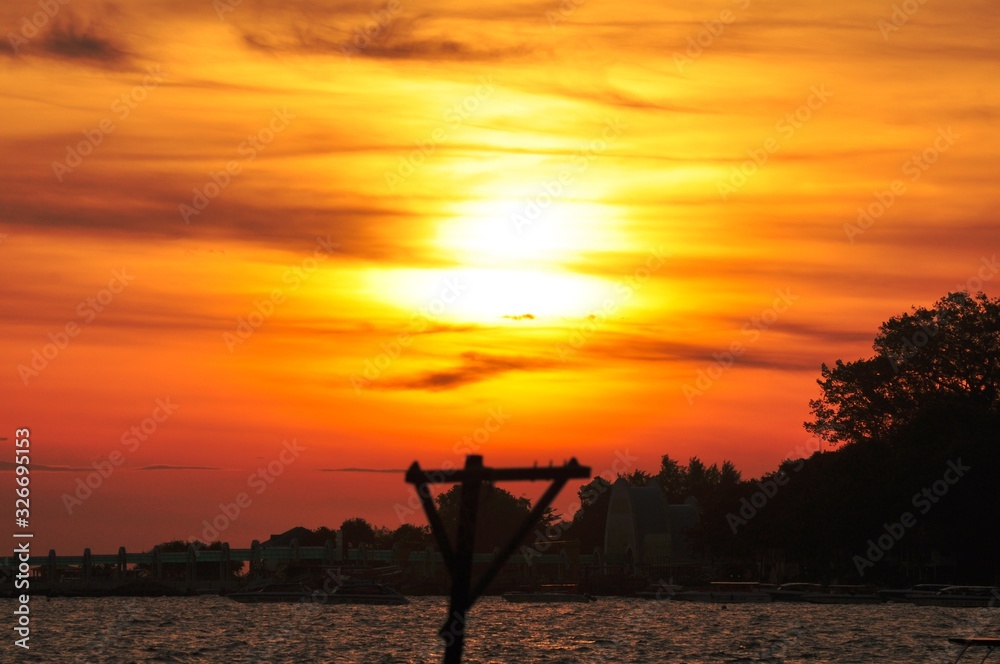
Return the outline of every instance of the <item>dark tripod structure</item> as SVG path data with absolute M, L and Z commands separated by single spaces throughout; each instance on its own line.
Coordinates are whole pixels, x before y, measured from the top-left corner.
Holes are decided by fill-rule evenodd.
M 445 641 L 444 664 L 460 664 L 464 647 L 466 613 L 489 586 L 520 542 L 540 520 L 559 492 L 570 479 L 585 479 L 590 477 L 592 469 L 580 465 L 574 457 L 562 467 L 532 468 L 494 468 L 484 467 L 482 455 L 467 455 L 464 469 L 423 471 L 415 461 L 406 473 L 406 481 L 415 487 L 452 580 L 452 590 L 449 616 L 439 633 Z M 532 481 L 553 480 L 551 484 L 504 547 L 491 562 L 488 568 L 473 587 L 471 578 L 478 503 L 482 482 L 495 483 L 501 481 Z M 431 483 L 462 483 L 461 500 L 455 547 L 453 548 L 436 508 L 429 487 Z

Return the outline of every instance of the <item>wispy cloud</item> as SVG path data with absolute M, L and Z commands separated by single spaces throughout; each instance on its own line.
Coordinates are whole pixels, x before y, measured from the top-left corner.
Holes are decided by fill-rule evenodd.
M 456 389 L 465 385 L 483 381 L 508 372 L 519 371 L 541 371 L 556 368 L 560 364 L 553 360 L 523 357 L 508 357 L 491 355 L 474 352 L 466 352 L 461 355 L 461 364 L 450 370 L 425 372 L 409 378 L 387 379 L 378 383 L 379 388 L 393 390 L 416 390 L 443 391 Z
M 142 471 L 174 471 L 179 470 L 186 471 L 190 470 L 209 471 L 223 470 L 219 467 L 201 466 L 184 466 L 162 465 L 152 465 L 135 469 Z
M 374 469 L 366 468 L 348 467 L 346 468 L 321 468 L 317 470 L 320 472 L 333 472 L 356 473 L 369 473 L 392 474 L 401 474 L 407 472 L 402 469 Z
M 40 12 L 30 13 L 30 24 L 36 31 L 26 33 L 23 23 L 19 34 L 9 33 L 19 38 L 16 49 L 0 48 L 0 54 L 15 58 L 31 58 L 35 57 L 72 62 L 105 69 L 120 70 L 129 67 L 134 54 L 126 47 L 118 21 L 122 16 L 115 5 L 106 5 L 87 8 L 69 7 L 53 4 L 57 12 L 46 19 L 44 23 L 39 22 L 36 17 Z
M 74 60 L 79 60 L 113 66 L 118 66 L 129 60 L 130 54 L 119 41 L 117 37 L 98 20 L 82 19 L 71 12 L 60 13 L 53 21 L 51 29 L 46 33 L 42 41 L 42 46 L 46 54 L 52 57 Z
M 343 58 L 346 51 L 360 57 L 393 60 L 418 60 L 433 61 L 452 60 L 460 62 L 502 60 L 527 56 L 531 51 L 525 46 L 503 47 L 464 42 L 443 36 L 436 38 L 414 38 L 400 35 L 401 30 L 388 34 L 381 40 L 351 52 L 353 34 L 348 31 L 320 31 L 313 25 L 306 29 L 291 29 L 284 32 L 248 32 L 243 35 L 244 43 L 250 48 L 271 53 L 326 55 Z
M 31 471 L 50 472 L 68 472 L 91 471 L 95 469 L 91 467 L 56 466 L 36 463 L 32 463 L 30 467 Z M 0 471 L 9 471 L 14 470 L 15 466 L 14 462 L 4 461 L 0 461 Z

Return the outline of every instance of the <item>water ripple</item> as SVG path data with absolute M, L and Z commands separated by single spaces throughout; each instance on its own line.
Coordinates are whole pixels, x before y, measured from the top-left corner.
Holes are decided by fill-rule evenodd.
M 470 617 L 465 661 L 471 664 L 529 663 L 682 662 L 952 662 L 958 650 L 946 642 L 950 636 L 994 636 L 1000 633 L 1000 611 L 985 609 L 955 609 L 894 604 L 870 606 L 821 606 L 802 604 L 733 605 L 728 606 L 607 598 L 588 604 L 546 605 L 511 604 L 492 596 L 479 602 Z M 146 662 L 229 662 L 240 664 L 331 662 L 374 664 L 420 664 L 440 662 L 443 646 L 437 634 L 447 612 L 446 598 L 412 598 L 411 604 L 399 607 L 286 605 L 243 605 L 220 597 L 174 598 L 56 599 L 32 604 L 31 650 L 19 660 L 57 664 L 83 662 L 126 664 Z

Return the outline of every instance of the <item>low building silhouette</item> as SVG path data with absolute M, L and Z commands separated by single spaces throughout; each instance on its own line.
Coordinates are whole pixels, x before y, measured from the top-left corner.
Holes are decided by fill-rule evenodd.
M 693 556 L 691 543 L 685 532 L 699 522 L 697 502 L 691 497 L 682 505 L 669 505 L 664 492 L 656 480 L 652 480 L 644 487 L 630 486 L 625 479 L 619 478 L 612 487 L 606 521 L 604 553 L 606 564 L 631 568 L 636 566 L 669 565 L 690 561 Z

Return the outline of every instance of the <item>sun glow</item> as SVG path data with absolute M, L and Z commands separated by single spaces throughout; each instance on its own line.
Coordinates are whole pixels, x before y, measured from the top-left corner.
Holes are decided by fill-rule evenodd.
M 450 257 L 478 267 L 515 268 L 551 270 L 588 252 L 606 251 L 628 247 L 623 233 L 614 229 L 615 208 L 593 202 L 555 199 L 550 196 L 540 195 L 535 197 L 464 201 L 455 206 L 455 216 L 439 224 L 435 244 L 451 253 Z
M 498 323 L 510 320 L 533 320 L 544 322 L 559 318 L 572 318 L 587 316 L 610 286 L 602 279 L 562 271 L 481 269 L 436 270 L 404 269 L 372 276 L 373 284 L 380 292 L 392 294 L 391 304 L 442 322 Z
M 573 272 L 569 266 L 584 255 L 626 248 L 625 234 L 611 223 L 617 215 L 614 207 L 592 202 L 549 197 L 536 197 L 507 195 L 486 199 L 464 200 L 451 207 L 452 215 L 439 222 L 432 242 L 444 259 L 458 264 L 454 270 L 397 270 L 388 289 L 395 294 L 394 303 L 421 310 L 433 306 L 435 317 L 451 321 L 499 322 L 582 317 L 588 315 L 611 286 L 605 279 Z

